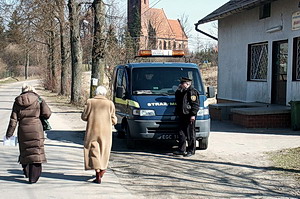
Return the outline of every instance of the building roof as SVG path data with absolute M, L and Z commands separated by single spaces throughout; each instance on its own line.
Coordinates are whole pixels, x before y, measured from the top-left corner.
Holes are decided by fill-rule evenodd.
M 173 32 L 175 35 L 175 39 L 178 40 L 186 40 L 187 38 L 187 37 L 181 25 L 179 20 L 176 20 L 168 19 L 168 23 L 169 22 L 171 29 L 172 27 Z
M 226 3 L 222 6 L 208 15 L 202 19 L 198 21 L 197 25 L 213 21 L 218 20 L 237 13 L 242 12 L 242 11 L 251 9 L 269 2 L 277 1 L 275 0 L 230 0 L 230 1 Z
M 146 22 L 148 22 L 149 21 L 152 27 L 155 28 L 157 38 L 169 38 L 179 40 L 186 40 L 188 39 L 182 28 L 181 24 L 180 24 L 179 20 L 172 20 L 167 18 L 163 9 L 151 8 L 145 13 L 146 17 Z M 144 25 L 148 26 L 148 23 Z

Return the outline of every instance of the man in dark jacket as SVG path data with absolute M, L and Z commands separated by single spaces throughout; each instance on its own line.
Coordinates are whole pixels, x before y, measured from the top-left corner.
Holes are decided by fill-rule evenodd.
M 195 154 L 196 147 L 196 143 L 195 122 L 197 113 L 199 109 L 199 93 L 196 89 L 191 86 L 192 80 L 183 76 L 180 81 L 180 85 L 175 93 L 176 107 L 176 114 L 179 118 L 179 140 L 178 151 L 173 152 L 176 155 L 182 155 L 186 157 L 191 156 Z M 186 141 L 188 142 L 188 146 L 186 146 Z

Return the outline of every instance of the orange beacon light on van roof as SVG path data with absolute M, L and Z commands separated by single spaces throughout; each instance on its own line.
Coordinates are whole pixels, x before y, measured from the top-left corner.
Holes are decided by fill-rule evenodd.
M 183 57 L 184 55 L 184 51 L 182 50 L 140 50 L 138 54 L 138 56 L 143 57 Z

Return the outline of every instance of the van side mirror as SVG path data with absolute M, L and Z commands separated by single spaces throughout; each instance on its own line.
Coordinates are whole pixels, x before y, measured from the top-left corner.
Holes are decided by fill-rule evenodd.
M 123 98 L 124 97 L 123 92 L 124 94 L 124 90 L 123 87 L 117 87 L 116 92 L 116 97 L 119 98 Z
M 209 86 L 208 88 L 207 86 L 207 97 L 210 98 L 214 98 L 216 96 L 215 93 L 215 88 L 213 86 Z

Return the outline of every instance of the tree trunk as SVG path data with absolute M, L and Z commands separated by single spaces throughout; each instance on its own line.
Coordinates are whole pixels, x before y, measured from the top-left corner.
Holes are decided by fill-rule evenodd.
M 92 67 L 90 97 L 96 96 L 95 95 L 95 90 L 98 85 L 103 84 L 104 72 L 104 51 L 105 47 L 104 28 L 105 21 L 104 10 L 104 5 L 102 1 L 103 0 L 94 0 L 92 5 L 94 10 L 94 34 L 93 38 L 92 59 Z
M 58 10 L 59 8 L 60 34 L 60 38 L 61 58 L 61 85 L 60 94 L 63 95 L 67 95 L 69 94 L 69 90 L 68 89 L 70 85 L 69 84 L 69 74 L 70 70 L 69 69 L 70 65 L 68 60 L 68 56 L 69 52 L 66 47 L 67 45 L 66 30 L 65 32 L 66 25 L 64 15 L 64 11 L 65 5 L 64 1 L 60 1 L 58 4 L 59 6 Z
M 51 87 L 53 92 L 57 92 L 57 75 L 55 59 L 55 32 L 51 30 L 50 33 L 50 53 L 49 57 L 50 55 L 51 73 Z
M 25 80 L 29 79 L 28 78 L 28 74 L 29 60 L 29 51 L 30 50 L 26 49 L 25 58 Z
M 78 3 L 75 2 L 75 0 L 68 0 L 69 15 L 70 27 L 70 39 L 71 47 L 72 73 L 71 94 L 71 102 L 75 104 L 79 104 L 81 97 L 81 88 L 82 68 L 82 48 L 80 38 L 80 34 L 79 15 L 79 11 L 80 7 Z
M 47 61 L 47 66 L 45 78 L 46 80 L 45 88 L 48 90 L 52 90 L 51 81 L 52 83 L 51 70 L 51 64 L 52 60 L 51 53 L 51 49 L 50 40 L 47 45 L 47 54 L 48 52 Z

